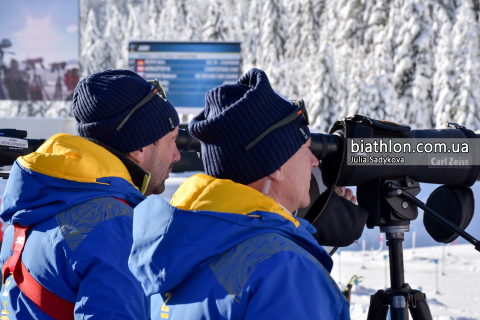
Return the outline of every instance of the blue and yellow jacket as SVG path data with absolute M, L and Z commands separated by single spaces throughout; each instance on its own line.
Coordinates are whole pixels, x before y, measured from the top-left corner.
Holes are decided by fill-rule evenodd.
M 49 139 L 36 152 L 20 158 L 14 163 L 2 202 L 0 217 L 9 224 L 18 223 L 23 226 L 34 225 L 29 232 L 21 259 L 35 280 L 50 291 L 75 305 L 75 319 L 148 319 L 150 306 L 140 284 L 130 272 L 127 263 L 132 244 L 133 208 L 114 198 L 122 199 L 134 206 L 146 199 L 133 182 L 133 177 L 124 162 L 129 164 L 97 144 L 77 136 L 58 134 Z M 33 304 L 18 288 L 11 274 L 2 286 L 1 295 L 2 302 L 0 319 L 51 319 Z M 11 225 L 5 233 L 0 258 L 0 267 L 12 254 L 13 229 Z
M 199 174 L 188 179 L 180 186 L 170 205 L 157 196 L 150 197 L 135 208 L 134 225 L 134 243 L 128 266 L 141 283 L 147 295 L 152 295 L 152 319 L 330 319 L 349 319 L 349 305 L 329 273 L 333 264 L 332 259 L 310 234 L 316 231 L 306 220 L 294 218 L 272 199 L 247 186 Z

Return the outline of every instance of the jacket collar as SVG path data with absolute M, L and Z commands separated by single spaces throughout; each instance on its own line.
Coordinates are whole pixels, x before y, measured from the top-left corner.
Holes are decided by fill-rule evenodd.
M 252 216 L 259 211 L 275 213 L 293 223 L 298 227 L 300 223 L 273 199 L 246 185 L 236 183 L 231 180 L 223 179 L 219 179 L 203 174 L 197 174 L 186 180 L 180 187 L 172 198 L 171 204 L 176 207 L 183 210 L 194 210 L 232 213 Z
M 135 187 L 136 187 L 140 190 L 142 194 L 144 194 L 149 182 L 150 178 L 150 174 L 144 170 L 129 158 L 115 149 L 108 145 L 100 141 L 94 139 L 88 138 L 84 138 L 102 147 L 114 155 L 124 164 L 130 175 L 133 183 Z
M 117 177 L 122 178 L 130 183 L 143 193 L 147 186 L 150 175 L 128 158 L 114 149 L 98 141 L 85 139 L 81 137 L 65 134 L 57 134 L 46 141 L 37 151 L 22 157 L 17 160 L 22 166 L 30 170 L 52 177 L 79 182 L 102 183 L 103 179 L 109 177 Z

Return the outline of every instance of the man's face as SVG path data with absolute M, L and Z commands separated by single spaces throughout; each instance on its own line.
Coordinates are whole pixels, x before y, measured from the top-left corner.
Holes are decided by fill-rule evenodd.
M 151 175 L 149 184 L 145 193 L 145 197 L 152 194 L 160 194 L 164 192 L 165 188 L 165 181 L 168 177 L 172 169 L 173 163 L 180 160 L 180 154 L 175 143 L 178 133 L 178 126 L 177 128 L 160 139 L 157 142 L 145 147 L 146 156 L 144 164 L 138 164 Z
M 310 203 L 310 197 L 309 193 L 311 176 L 312 169 L 318 166 L 319 162 L 317 158 L 312 153 L 309 148 L 311 142 L 310 138 L 281 168 L 285 177 L 282 183 L 287 184 L 283 187 L 287 190 L 289 199 L 289 207 L 296 209 L 307 207 Z

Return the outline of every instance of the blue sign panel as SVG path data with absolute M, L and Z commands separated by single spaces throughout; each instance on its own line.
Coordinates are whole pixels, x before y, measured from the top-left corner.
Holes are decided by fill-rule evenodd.
M 162 85 L 168 98 L 177 109 L 178 113 L 198 113 L 205 105 L 205 93 L 215 87 L 223 84 L 236 82 L 239 78 L 241 61 L 240 48 L 240 43 L 224 42 L 152 42 L 141 40 L 129 42 L 129 69 L 139 74 L 147 80 L 158 79 Z

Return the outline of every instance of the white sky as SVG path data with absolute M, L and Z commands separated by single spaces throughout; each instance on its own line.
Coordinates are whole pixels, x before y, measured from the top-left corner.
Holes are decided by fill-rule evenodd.
M 22 60 L 26 58 L 34 58 L 43 57 L 45 62 L 59 62 L 77 58 L 78 54 L 76 46 L 72 48 L 69 44 L 70 40 L 69 34 L 76 32 L 79 28 L 75 25 L 66 26 L 66 30 L 58 30 L 52 23 L 51 16 L 46 16 L 42 18 L 34 18 L 27 15 L 25 24 L 22 29 L 14 33 L 12 37 L 12 41 L 15 45 L 16 52 L 20 54 L 18 58 Z

